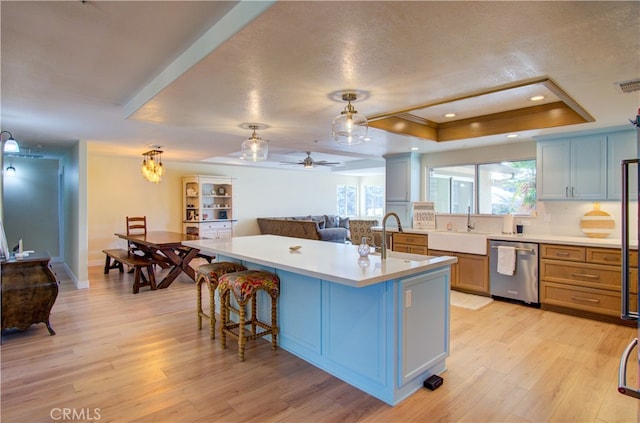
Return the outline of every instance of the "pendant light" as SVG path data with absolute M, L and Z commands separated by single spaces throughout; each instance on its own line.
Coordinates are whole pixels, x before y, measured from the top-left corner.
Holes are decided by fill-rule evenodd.
M 242 158 L 245 160 L 249 160 L 254 162 L 266 160 L 268 155 L 268 142 L 257 136 L 256 130 L 265 128 L 267 125 L 255 124 L 244 124 L 240 127 L 253 130 L 252 135 L 241 144 Z
M 3 148 L 4 152 L 11 153 L 19 153 L 20 151 L 19 145 L 12 135 L 11 132 L 5 130 L 0 132 L 0 137 L 4 134 L 8 134 L 9 138 L 4 142 L 4 146 Z
M 367 118 L 356 111 L 351 102 L 356 101 L 357 97 L 355 93 L 344 93 L 341 100 L 349 102 L 344 110 L 333 120 L 332 131 L 334 139 L 338 144 L 345 145 L 355 145 L 367 140 L 368 123 Z
M 150 182 L 157 183 L 161 182 L 161 179 L 164 173 L 164 168 L 162 162 L 161 155 L 163 152 L 157 149 L 154 149 L 143 153 L 143 162 L 141 167 L 141 171 L 145 179 Z M 161 146 L 156 146 L 154 147 L 158 148 Z
M 12 164 L 10 164 L 6 169 L 6 175 L 9 176 L 15 176 L 16 172 L 15 166 L 14 168 Z

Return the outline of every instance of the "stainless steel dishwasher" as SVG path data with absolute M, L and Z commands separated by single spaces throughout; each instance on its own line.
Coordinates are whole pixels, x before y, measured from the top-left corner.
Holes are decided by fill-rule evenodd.
M 538 260 L 538 244 L 512 241 L 500 241 L 492 240 L 490 243 L 490 293 L 492 297 L 498 297 L 518 300 L 531 305 L 539 305 Z M 515 248 L 515 269 L 512 275 L 506 275 L 498 272 L 497 268 L 498 260 L 498 246 L 506 246 Z

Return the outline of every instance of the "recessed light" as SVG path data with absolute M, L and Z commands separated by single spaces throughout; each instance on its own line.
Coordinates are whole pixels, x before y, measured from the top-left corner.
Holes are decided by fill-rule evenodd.
M 417 147 L 411 147 L 410 150 L 412 151 L 416 151 L 420 149 Z
M 447 118 L 452 118 L 456 116 L 456 114 L 454 113 L 448 113 L 444 114 L 444 117 Z
M 510 134 L 506 136 L 508 137 L 506 138 L 516 138 L 520 136 L 517 134 Z
M 545 97 L 541 95 L 536 96 L 530 97 L 530 101 L 534 101 L 534 102 L 543 100 Z

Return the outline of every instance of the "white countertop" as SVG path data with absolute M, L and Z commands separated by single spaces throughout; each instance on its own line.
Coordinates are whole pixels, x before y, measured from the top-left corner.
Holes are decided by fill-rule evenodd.
M 356 287 L 362 287 L 385 281 L 420 273 L 457 262 L 454 256 L 432 257 L 426 256 L 420 261 L 412 260 L 416 255 L 388 252 L 394 256 L 383 260 L 377 255 L 370 254 L 367 262 L 359 264 L 359 256 L 356 245 L 270 235 L 256 235 L 220 240 L 207 239 L 182 242 L 187 246 L 241 260 L 272 267 L 312 277 Z M 290 246 L 302 246 L 298 251 L 290 251 Z
M 487 239 L 496 240 L 542 243 L 574 245 L 589 247 L 597 247 L 620 248 L 622 243 L 621 238 L 592 238 L 584 236 L 541 235 L 527 233 L 520 235 L 508 235 L 500 233 L 489 233 L 485 234 Z M 422 234 L 428 235 L 431 232 L 446 232 L 444 231 L 408 228 L 403 228 L 403 232 L 407 233 Z M 635 240 L 630 240 L 630 248 L 634 249 L 638 249 L 638 242 Z M 396 228 L 387 228 L 387 232 L 397 232 Z M 382 231 L 382 227 L 378 226 L 371 229 L 378 231 Z M 474 233 L 473 229 L 470 233 Z

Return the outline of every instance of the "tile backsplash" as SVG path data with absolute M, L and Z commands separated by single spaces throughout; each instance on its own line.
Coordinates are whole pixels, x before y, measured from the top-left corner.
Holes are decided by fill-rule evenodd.
M 594 209 L 594 202 L 538 202 L 536 216 L 515 216 L 515 224 L 523 224 L 525 233 L 544 235 L 577 236 L 585 236 L 580 227 L 580 220 L 586 213 Z M 485 232 L 502 232 L 503 216 L 471 215 L 471 222 L 474 226 L 474 231 Z M 438 230 L 447 230 L 447 225 L 451 224 L 452 231 L 466 231 L 467 216 L 459 214 L 437 214 L 436 219 L 436 226 Z M 600 209 L 610 214 L 615 222 L 614 233 L 608 238 L 621 238 L 621 216 L 622 208 L 620 202 L 600 202 Z M 629 225 L 630 237 L 633 241 L 637 238 L 638 222 L 638 205 L 636 201 L 629 204 Z

